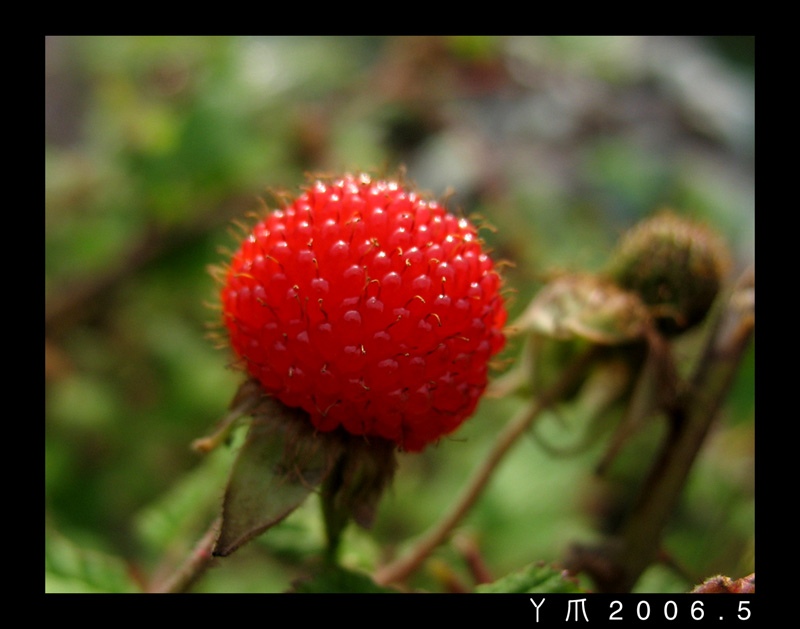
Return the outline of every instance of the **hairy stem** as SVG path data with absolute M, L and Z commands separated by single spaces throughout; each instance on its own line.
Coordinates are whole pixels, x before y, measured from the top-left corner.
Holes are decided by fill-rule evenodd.
M 165 580 L 152 586 L 148 592 L 152 593 L 186 593 L 212 564 L 214 558 L 212 552 L 220 529 L 221 519 L 216 519 L 195 547 L 190 555 L 178 569 L 175 573 Z

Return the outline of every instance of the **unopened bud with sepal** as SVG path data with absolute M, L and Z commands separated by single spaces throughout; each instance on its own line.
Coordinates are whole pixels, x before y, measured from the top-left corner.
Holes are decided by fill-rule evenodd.
M 696 325 L 704 319 L 715 299 L 730 266 L 730 254 L 724 241 L 710 228 L 667 209 L 635 226 L 622 237 L 609 266 L 609 274 L 623 288 L 637 293 L 645 304 L 649 306 L 661 332 L 668 335 L 678 334 Z
M 730 266 L 730 251 L 718 234 L 708 227 L 669 210 L 665 210 L 635 226 L 622 237 L 608 268 L 609 275 L 624 289 L 635 292 L 651 310 L 660 331 L 667 335 L 674 335 L 689 329 L 703 320 L 714 302 Z

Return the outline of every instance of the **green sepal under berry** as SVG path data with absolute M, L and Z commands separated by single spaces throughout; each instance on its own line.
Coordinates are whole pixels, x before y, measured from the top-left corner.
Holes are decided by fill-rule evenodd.
M 218 556 L 227 556 L 244 544 L 281 521 L 302 504 L 311 492 L 330 474 L 338 454 L 324 448 L 322 442 L 313 439 L 313 433 L 299 415 L 302 411 L 287 408 L 272 398 L 265 397 L 263 402 L 254 413 L 246 440 L 238 454 L 225 492 L 220 533 L 213 552 Z
M 237 398 L 241 398 L 243 393 L 252 398 L 251 410 L 252 420 L 245 441 L 237 455 L 225 492 L 220 530 L 213 553 L 219 556 L 227 556 L 284 519 L 302 504 L 311 493 L 320 493 L 329 537 L 329 554 L 334 555 L 340 533 L 351 519 L 363 527 L 371 526 L 381 494 L 393 477 L 396 468 L 394 443 L 375 438 L 369 441 L 340 431 L 325 433 L 317 432 L 302 409 L 288 407 L 264 392 L 253 380 L 247 380 L 240 389 Z

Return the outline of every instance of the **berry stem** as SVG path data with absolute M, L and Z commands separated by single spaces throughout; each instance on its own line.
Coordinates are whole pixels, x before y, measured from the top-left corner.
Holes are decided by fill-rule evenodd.
M 431 528 L 417 541 L 408 554 L 383 567 L 376 572 L 373 578 L 380 586 L 403 582 L 414 572 L 437 547 L 443 543 L 476 502 L 505 455 L 522 435 L 528 430 L 536 418 L 545 410 L 561 398 L 583 374 L 586 367 L 595 358 L 599 346 L 593 345 L 582 354 L 567 368 L 553 387 L 538 398 L 525 405 L 509 422 L 492 447 L 487 456 L 475 471 L 459 497 L 438 523 Z

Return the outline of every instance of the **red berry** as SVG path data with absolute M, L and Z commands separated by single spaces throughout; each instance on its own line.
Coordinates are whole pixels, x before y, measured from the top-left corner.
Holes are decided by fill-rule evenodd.
M 265 390 L 289 406 L 304 408 L 317 430 L 328 431 L 341 427 L 353 434 L 387 438 L 407 451 L 418 451 L 457 428 L 473 412 L 487 384 L 487 363 L 504 345 L 505 308 L 499 292 L 500 280 L 472 225 L 394 181 L 373 181 L 366 176 L 347 176 L 332 182 L 318 181 L 292 203 L 273 212 L 256 225 L 233 258 L 221 293 L 224 320 L 234 351 Z

